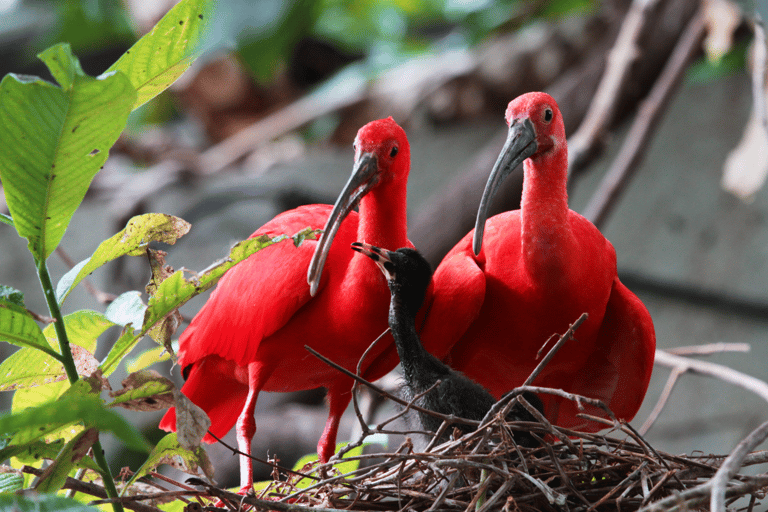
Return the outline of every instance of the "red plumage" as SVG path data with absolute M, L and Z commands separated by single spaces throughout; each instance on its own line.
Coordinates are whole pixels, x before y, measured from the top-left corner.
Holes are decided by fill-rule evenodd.
M 478 226 L 485 225 L 484 244 L 482 231 L 476 236 L 477 228 L 464 237 L 446 256 L 434 273 L 434 295 L 421 336 L 426 348 L 498 396 L 523 383 L 546 351 L 537 357 L 540 347 L 554 336 L 563 333 L 584 311 L 589 315 L 572 340 L 565 344 L 532 385 L 551 387 L 603 400 L 619 418 L 631 420 L 641 405 L 651 375 L 655 346 L 655 335 L 651 317 L 642 302 L 618 281 L 614 248 L 591 222 L 567 207 L 567 151 L 562 118 L 554 99 L 543 93 L 530 93 L 511 101 L 506 114 L 511 133 L 491 175 L 478 216 Z M 521 209 L 494 216 L 485 223 L 484 211 L 498 183 L 524 158 L 524 189 Z M 547 419 L 560 426 L 596 431 L 604 426 L 575 417 L 579 411 L 604 416 L 598 409 L 578 410 L 572 401 L 542 395 Z M 483 249 L 476 256 L 472 246 L 475 235 L 479 240 L 474 247 Z
M 188 378 L 181 391 L 211 416 L 213 433 L 222 437 L 237 423 L 239 450 L 250 454 L 250 442 L 255 430 L 253 412 L 259 391 L 292 391 L 322 387 L 328 388 L 329 417 L 317 448 L 324 462 L 334 453 L 339 419 L 349 403 L 352 380 L 317 359 L 304 349 L 305 344 L 352 371 L 365 350 L 387 327 L 389 295 L 383 275 L 362 256 L 348 249 L 352 242 L 362 240 L 381 246 L 412 246 L 406 237 L 406 188 L 411 156 L 404 131 L 390 118 L 369 123 L 359 130 L 356 140 L 355 170 L 336 205 L 309 205 L 280 214 L 250 236 L 292 234 L 307 227 L 326 229 L 320 241 L 306 240 L 297 248 L 290 240 L 270 246 L 237 265 L 223 277 L 209 299 L 180 337 L 178 359 Z M 365 377 L 374 381 L 394 368 L 398 361 L 391 335 L 386 336 L 361 366 Z M 251 460 L 241 456 L 241 485 L 245 491 L 252 483 Z M 175 410 L 170 408 L 159 426 L 167 430 L 176 430 Z M 309 280 L 318 287 L 313 298 L 308 281 L 307 267 L 311 267 Z M 359 215 L 350 210 L 359 202 Z

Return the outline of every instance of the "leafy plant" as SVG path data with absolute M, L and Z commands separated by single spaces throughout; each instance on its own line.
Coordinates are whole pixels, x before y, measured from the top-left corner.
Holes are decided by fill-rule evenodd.
M 0 390 L 15 390 L 12 411 L 0 416 L 0 461 L 10 458 L 17 464 L 40 464 L 45 458 L 52 461 L 39 477 L 34 488 L 43 493 L 55 493 L 79 470 L 96 472 L 102 479 L 109 497 L 119 496 L 99 440 L 108 431 L 134 449 L 148 451 L 149 446 L 136 429 L 113 410 L 116 406 L 143 409 L 160 397 L 170 397 L 171 382 L 144 371 L 131 375 L 108 404 L 101 396 L 109 376 L 146 333 L 167 343 L 175 327 L 176 309 L 192 297 L 213 286 L 225 271 L 257 250 L 285 240 L 287 236 L 254 238 L 236 245 L 227 258 L 189 279 L 181 272 L 155 273 L 146 306 L 136 291 L 121 295 L 104 313 L 82 310 L 63 316 L 61 308 L 70 291 L 88 275 L 106 263 L 124 255 L 145 255 L 150 241 L 172 243 L 190 229 L 185 221 L 168 215 L 148 214 L 131 219 L 124 230 L 100 244 L 92 256 L 71 269 L 54 288 L 46 261 L 60 243 L 94 176 L 99 172 L 132 111 L 163 91 L 187 69 L 194 59 L 214 5 L 214 0 L 182 0 L 148 33 L 100 76 L 86 76 L 68 44 L 57 44 L 39 54 L 58 84 L 49 83 L 39 78 L 9 74 L 0 83 L 0 175 L 11 216 L 1 215 L 0 220 L 26 239 L 53 322 L 41 330 L 34 316 L 26 310 L 21 292 L 4 287 L 0 288 L 0 339 L 22 348 L 0 364 Z M 13 506 L 21 510 L 93 510 L 72 500 L 52 496 L 34 500 L 12 497 Z M 103 362 L 94 359 L 99 336 L 116 324 L 124 330 Z M 171 437 L 161 443 L 192 466 L 203 465 L 203 450 L 174 450 Z M 14 491 L 26 485 L 18 473 L 0 480 L 3 491 Z M 163 461 L 162 457 L 148 460 L 147 469 Z M 112 502 L 114 511 L 123 510 L 119 502 Z

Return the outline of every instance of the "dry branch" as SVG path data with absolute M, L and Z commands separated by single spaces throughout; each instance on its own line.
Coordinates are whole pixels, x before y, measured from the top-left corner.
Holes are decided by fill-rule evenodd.
M 696 54 L 700 51 L 705 32 L 705 22 L 703 13 L 699 11 L 688 24 L 666 65 L 647 97 L 642 103 L 619 154 L 592 197 L 584 212 L 584 216 L 598 227 L 602 227 L 621 193 L 640 164 L 648 146 L 649 142 L 681 81 L 685 71 Z

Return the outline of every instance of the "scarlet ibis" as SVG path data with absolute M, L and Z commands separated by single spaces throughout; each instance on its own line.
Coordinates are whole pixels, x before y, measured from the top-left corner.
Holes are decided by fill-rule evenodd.
M 359 130 L 355 142 L 355 163 L 351 177 L 334 205 L 310 205 L 281 213 L 250 236 L 291 234 L 307 227 L 325 229 L 319 241 L 307 240 L 297 248 L 291 243 L 278 243 L 256 253 L 229 271 L 179 339 L 178 361 L 187 379 L 181 391 L 211 416 L 210 432 L 221 438 L 236 424 L 239 450 L 249 455 L 251 441 L 256 429 L 254 410 L 260 390 L 283 392 L 326 387 L 330 414 L 317 446 L 320 458 L 325 462 L 333 455 L 340 418 L 350 401 L 353 381 L 309 354 L 303 347 L 309 345 L 348 369 L 354 369 L 365 349 L 387 328 L 387 305 L 389 301 L 381 274 L 364 258 L 347 249 L 352 241 L 365 240 L 382 245 L 411 246 L 406 236 L 406 187 L 410 166 L 410 149 L 404 130 L 391 118 L 370 122 Z M 363 376 L 373 381 L 396 367 L 397 357 L 390 337 L 362 363 Z M 252 467 L 250 457 L 240 455 L 242 492 L 252 487 Z M 159 427 L 171 431 L 177 427 L 174 409 L 168 410 Z M 351 211 L 359 202 L 359 214 Z M 208 434 L 203 441 L 215 442 Z M 323 265 L 327 270 L 321 280 Z
M 354 242 L 352 248 L 374 260 L 387 280 L 391 295 L 389 310 L 389 324 L 401 363 L 405 380 L 403 388 L 404 398 L 410 401 L 421 395 L 414 403 L 422 408 L 443 414 L 481 421 L 497 400 L 482 386 L 456 371 L 425 350 L 417 333 L 416 316 L 424 301 L 432 276 L 431 266 L 416 249 L 406 248 L 390 251 L 366 243 Z M 440 418 L 419 411 L 418 416 L 422 429 L 431 432 L 437 432 L 442 422 Z M 510 421 L 534 421 L 533 416 L 519 404 L 506 416 Z M 518 432 L 514 439 L 523 446 L 537 446 L 536 440 L 528 434 Z M 525 393 L 525 397 L 535 406 L 541 406 L 538 397 L 531 393 Z M 472 429 L 466 425 L 459 425 L 460 430 L 468 433 Z
M 537 363 L 539 349 L 557 333 L 562 333 L 585 311 L 589 316 L 576 333 L 576 339 L 566 343 L 533 383 L 603 400 L 620 419 L 632 420 L 640 406 L 648 386 L 654 358 L 655 334 L 652 320 L 644 304 L 618 280 L 615 249 L 591 222 L 567 207 L 567 146 L 561 113 L 553 97 L 539 92 L 525 94 L 510 102 L 505 114 L 509 129 L 507 139 L 488 180 L 477 214 L 476 226 L 446 256 L 435 272 L 433 300 L 421 335 L 426 348 L 491 391 L 496 397 L 523 383 Z M 487 208 L 499 184 L 520 162 L 524 160 L 524 186 L 520 209 L 496 215 L 486 221 Z M 543 394 L 546 418 L 557 425 L 591 431 L 601 430 L 604 426 L 575 416 L 580 412 L 575 403 Z M 449 355 L 439 352 L 451 346 Z M 598 410 L 585 411 L 600 415 Z

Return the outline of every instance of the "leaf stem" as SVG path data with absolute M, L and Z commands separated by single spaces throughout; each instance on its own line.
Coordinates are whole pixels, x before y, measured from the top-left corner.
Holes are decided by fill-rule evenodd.
M 55 292 L 45 260 L 37 261 L 38 276 L 48 305 L 50 314 L 55 320 L 54 325 L 59 343 L 61 354 L 60 360 L 65 368 L 70 384 L 77 382 L 79 377 L 60 308 L 56 298 Z M 109 498 L 117 498 L 118 494 L 110 468 L 105 457 L 104 452 L 99 440 L 93 444 L 94 459 L 100 467 L 105 489 Z M 112 502 L 114 512 L 125 512 L 122 504 L 118 502 Z
M 79 378 L 66 331 L 62 314 L 55 296 L 55 292 L 45 260 L 41 260 L 37 265 L 39 278 L 48 306 L 51 317 L 55 319 L 54 326 L 58 340 L 61 353 L 61 361 L 67 374 L 70 383 L 74 384 Z
M 104 452 L 99 439 L 93 444 L 93 454 L 95 460 L 102 470 L 102 477 L 105 489 L 109 498 L 118 498 L 119 495 L 106 459 L 104 453 Z M 113 501 L 112 505 L 114 512 L 124 512 L 124 509 L 122 505 L 119 501 Z

